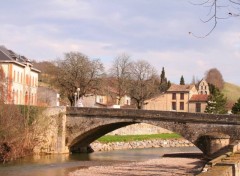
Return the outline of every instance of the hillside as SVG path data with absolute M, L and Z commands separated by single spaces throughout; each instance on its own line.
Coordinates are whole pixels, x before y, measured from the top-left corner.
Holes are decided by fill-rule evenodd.
M 229 106 L 233 105 L 240 97 L 240 86 L 230 83 L 226 82 L 224 83 L 224 87 L 222 91 L 224 95 L 228 98 L 228 102 Z

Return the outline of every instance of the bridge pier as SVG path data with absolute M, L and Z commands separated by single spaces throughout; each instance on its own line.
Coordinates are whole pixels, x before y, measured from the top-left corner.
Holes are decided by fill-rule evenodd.
M 208 134 L 207 134 L 198 138 L 196 145 L 196 146 L 200 148 L 207 157 L 210 157 L 217 153 L 221 152 L 223 150 L 227 149 L 230 143 L 230 136 L 228 135 L 223 134 L 219 133 L 210 133 Z

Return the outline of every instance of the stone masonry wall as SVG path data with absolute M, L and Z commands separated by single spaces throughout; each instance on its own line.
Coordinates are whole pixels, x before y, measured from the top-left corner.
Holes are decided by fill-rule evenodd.
M 144 123 L 138 123 L 140 124 L 136 124 L 130 125 L 126 127 L 121 128 L 107 134 L 110 135 L 136 135 L 151 134 L 155 134 L 168 133 L 172 133 L 172 132 L 166 129 L 156 126 Z
M 43 113 L 45 117 L 49 122 L 48 130 L 47 130 L 38 138 L 42 139 L 38 146 L 35 147 L 34 150 L 35 153 L 52 153 L 50 154 L 59 153 L 67 153 L 69 152 L 68 147 L 65 146 L 66 125 L 66 111 L 65 107 L 55 107 L 57 108 L 50 107 L 52 108 L 47 108 Z
M 153 140 L 136 141 L 124 142 L 119 142 L 101 143 L 97 141 L 92 143 L 91 144 L 91 148 L 95 151 L 104 151 L 117 150 L 128 149 L 147 148 L 151 148 L 170 147 L 179 147 L 194 146 L 193 144 L 188 141 L 184 139 L 170 139 L 164 140 L 160 139 L 157 139 Z

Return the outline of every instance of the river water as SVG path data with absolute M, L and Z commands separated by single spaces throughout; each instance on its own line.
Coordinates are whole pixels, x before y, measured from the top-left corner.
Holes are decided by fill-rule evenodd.
M 78 169 L 85 168 L 91 166 L 104 165 L 108 165 L 119 162 L 142 161 L 159 158 L 165 154 L 174 153 L 201 153 L 196 147 L 179 147 L 177 148 L 159 148 L 143 149 L 125 150 L 121 150 L 101 152 L 96 152 L 88 154 L 74 154 L 50 155 L 38 156 L 26 157 L 22 159 L 9 163 L 0 166 L 0 176 L 64 176 L 68 175 L 68 173 Z

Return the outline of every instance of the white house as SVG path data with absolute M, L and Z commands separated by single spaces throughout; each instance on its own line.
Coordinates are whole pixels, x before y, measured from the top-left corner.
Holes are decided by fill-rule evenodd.
M 19 55 L 3 46 L 0 46 L 0 65 L 2 68 L 4 72 L 5 76 L 5 99 L 4 101 L 9 104 L 37 105 L 37 96 L 38 78 L 38 74 L 41 72 L 33 67 L 30 61 L 26 57 Z

